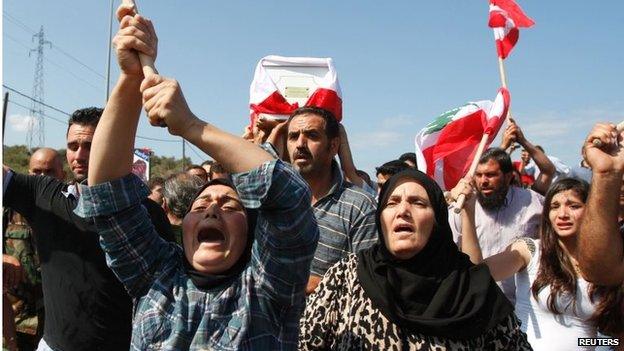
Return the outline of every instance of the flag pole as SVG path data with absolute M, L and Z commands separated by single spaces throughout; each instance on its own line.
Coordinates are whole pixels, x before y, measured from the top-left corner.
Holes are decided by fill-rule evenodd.
M 153 75 L 159 74 L 155 67 L 154 59 L 140 52 L 138 54 L 144 76 L 145 79 Z M 129 7 L 134 8 L 135 15 L 139 13 L 137 4 L 135 0 L 122 0 L 122 5 Z M 167 127 L 166 123 L 162 120 L 158 121 L 152 121 L 150 118 L 150 124 L 154 126 Z
M 113 6 L 114 0 L 110 0 L 110 5 L 109 26 L 108 49 L 107 57 L 106 78 L 106 97 L 105 104 L 107 103 L 109 98 L 110 92 L 110 76 L 111 62 L 112 32 L 112 28 L 114 8 Z
M 488 140 L 490 134 L 483 134 L 481 141 L 478 147 L 473 160 L 469 169 L 466 175 L 471 179 L 474 175 L 478 162 L 482 155 Z M 505 70 L 504 65 L 504 60 L 498 55 L 498 64 L 501 82 L 503 88 L 507 89 L 507 82 Z M 456 200 L 456 204 L 454 210 L 455 213 L 460 213 L 462 209 L 465 202 L 466 197 L 464 194 L 460 194 Z M 510 123 L 509 119 L 511 118 L 511 109 L 509 106 L 508 112 L 506 118 L 507 123 Z
M 482 155 L 488 140 L 490 134 L 483 134 L 483 135 L 472 162 L 467 174 L 468 177 L 472 178 L 475 172 L 478 165 L 478 162 Z M 460 213 L 463 207 L 466 198 L 464 194 L 459 194 L 454 211 L 456 213 Z
M 499 56 L 498 59 L 498 63 L 501 82 L 502 87 L 506 89 L 508 89 L 507 84 L 506 74 L 504 64 L 504 59 Z M 511 110 L 510 106 L 506 117 L 506 122 L 510 124 L 510 120 L 512 117 Z
M 498 57 L 499 69 L 500 77 L 502 86 L 507 89 L 507 83 L 505 70 L 504 65 L 504 60 L 500 57 Z

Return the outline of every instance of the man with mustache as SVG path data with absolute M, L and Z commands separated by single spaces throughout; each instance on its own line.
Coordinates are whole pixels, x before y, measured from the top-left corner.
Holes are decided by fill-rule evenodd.
M 339 124 L 332 112 L 316 107 L 303 107 L 296 110 L 289 119 L 286 144 L 290 162 L 308 184 L 312 192 L 312 205 L 319 228 L 319 242 L 312 262 L 310 278 L 306 290 L 308 294 L 314 291 L 324 273 L 335 263 L 347 255 L 372 246 L 377 240 L 374 216 L 376 205 L 375 199 L 361 188 L 355 186 L 344 179 L 338 163 L 334 159 L 339 150 L 341 142 Z
M 477 201 L 475 205 L 475 224 L 480 247 L 485 258 L 501 252 L 517 238 L 525 236 L 535 238 L 538 232 L 543 204 L 543 196 L 531 190 L 510 185 L 513 178 L 513 166 L 509 155 L 503 150 L 499 148 L 490 148 L 484 152 L 480 159 L 473 179 L 477 192 Z M 461 216 L 453 211 L 454 208 L 452 204 L 449 213 L 449 223 L 454 233 L 455 241 L 461 246 Z M 512 277 L 499 284 L 510 301 L 515 302 L 515 284 Z

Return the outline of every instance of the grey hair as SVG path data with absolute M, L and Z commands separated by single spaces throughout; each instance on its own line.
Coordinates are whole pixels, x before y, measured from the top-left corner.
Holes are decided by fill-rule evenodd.
M 182 172 L 171 175 L 165 180 L 163 188 L 163 197 L 167 205 L 168 211 L 176 217 L 180 219 L 184 217 L 186 212 L 198 190 L 204 183 L 199 177 Z

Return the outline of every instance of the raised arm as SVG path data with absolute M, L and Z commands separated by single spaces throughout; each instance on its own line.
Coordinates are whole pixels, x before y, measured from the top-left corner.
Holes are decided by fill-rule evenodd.
M 170 133 L 184 138 L 199 148 L 225 167 L 231 173 L 237 173 L 246 172 L 258 167 L 265 162 L 274 159 L 271 155 L 260 147 L 242 138 L 223 131 L 212 125 L 201 120 L 192 113 L 185 100 L 180 85 L 177 81 L 156 75 L 145 78 L 141 85 L 144 107 L 152 121 L 164 121 L 168 127 Z
M 130 10 L 122 6 L 118 11 L 120 21 L 120 29 L 114 40 L 115 47 L 121 71 L 119 79 L 112 93 L 101 118 L 93 138 L 90 156 L 90 166 L 88 179 L 89 187 L 80 185 L 81 196 L 75 212 L 80 216 L 94 218 L 102 247 L 106 254 L 107 263 L 132 297 L 139 297 L 146 292 L 165 262 L 170 262 L 176 251 L 158 236 L 147 212 L 140 203 L 150 194 L 145 184 L 137 177 L 130 174 L 134 142 L 141 105 L 140 85 L 143 75 L 138 57 L 137 51 L 153 57 L 156 52 L 156 37 L 151 21 L 137 15 L 131 16 Z
M 340 146 L 338 151 L 338 155 L 340 160 L 340 165 L 346 179 L 350 182 L 354 184 L 359 187 L 363 187 L 364 180 L 357 174 L 357 170 L 354 163 L 349 143 L 347 134 L 343 124 L 341 123 L 339 124 L 340 136 Z
M 540 171 L 539 175 L 532 186 L 532 189 L 541 194 L 545 194 L 549 187 L 555 174 L 556 170 L 555 166 L 541 150 L 536 147 L 528 140 L 527 140 L 519 126 L 518 126 L 512 118 L 510 126 L 511 131 L 515 134 L 515 139 L 529 154 L 529 155 L 534 161 Z
M 479 264 L 483 260 L 482 255 L 476 232 L 475 219 L 475 209 L 476 195 L 473 187 L 470 182 L 470 179 L 461 179 L 456 186 L 450 191 L 451 200 L 456 201 L 460 194 L 463 194 L 467 197 L 461 212 L 461 238 L 461 251 L 469 256 L 472 263 Z
M 156 55 L 157 39 L 154 29 L 150 21 L 138 15 L 132 16 L 131 10 L 121 5 L 117 13 L 120 20 L 120 29 L 113 41 L 116 51 L 121 73 L 116 85 L 113 90 L 94 135 L 90 154 L 88 184 L 94 185 L 123 177 L 131 172 L 134 143 L 141 107 L 141 95 L 139 89 L 143 76 L 140 62 L 138 58 L 137 51 L 153 57 Z
M 593 173 L 592 179 L 591 190 L 581 225 L 578 243 L 578 259 L 580 267 L 587 279 L 593 283 L 600 285 L 618 285 L 624 283 L 624 245 L 618 222 L 622 210 L 621 189 L 624 173 L 624 148 L 617 142 L 622 143 L 624 134 L 618 134 L 614 125 L 600 123 L 595 125 L 585 141 L 583 147 L 583 154 Z M 599 139 L 604 147 L 600 148 L 593 143 L 593 139 Z

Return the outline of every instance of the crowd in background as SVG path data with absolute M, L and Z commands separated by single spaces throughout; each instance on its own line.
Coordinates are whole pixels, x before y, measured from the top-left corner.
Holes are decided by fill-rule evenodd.
M 467 350 L 594 349 L 596 344 L 581 344 L 584 339 L 602 337 L 604 348 L 624 348 L 624 164 L 623 135 L 610 123 L 597 123 L 584 140 L 570 141 L 570 147 L 582 150 L 582 164 L 571 168 L 532 143 L 515 121 L 508 121 L 500 146 L 488 148 L 481 156 L 474 176 L 462 179 L 454 188 L 444 192 L 433 179 L 419 171 L 415 153 L 397 150 L 397 158 L 376 167 L 376 180 L 355 166 L 345 128 L 327 109 L 311 106 L 298 108 L 287 121 L 261 120 L 246 128 L 242 137 L 231 135 L 191 113 L 177 81 L 157 75 L 144 77 L 137 53 L 155 57 L 157 39 L 150 21 L 121 6 L 120 29 L 114 41 L 121 75 L 105 108 L 80 108 L 70 118 L 67 133 L 67 162 L 75 182 L 66 184 L 62 159 L 56 150 L 42 147 L 31 154 L 28 175 L 18 174 L 5 165 L 3 183 L 3 347 L 10 350 L 185 350 L 214 349 Z M 205 162 L 164 178 L 154 177 L 145 183 L 131 173 L 132 152 L 140 110 L 145 109 L 151 121 L 166 124 L 170 133 L 184 138 L 208 155 Z M 459 196 L 468 198 L 463 207 L 456 206 Z

